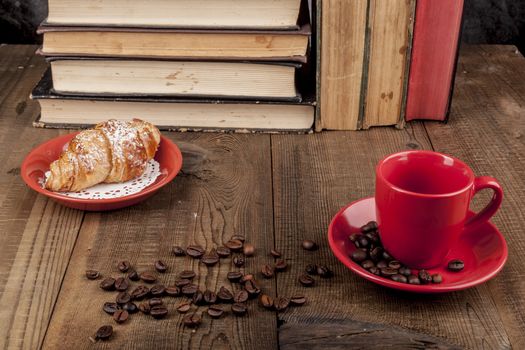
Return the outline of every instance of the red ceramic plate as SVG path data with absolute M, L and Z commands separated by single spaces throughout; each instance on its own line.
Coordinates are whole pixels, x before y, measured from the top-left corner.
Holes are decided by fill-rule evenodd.
M 45 172 L 49 170 L 50 163 L 57 159 L 63 151 L 64 145 L 72 139 L 77 133 L 73 133 L 52 139 L 40 145 L 31 151 L 22 163 L 21 170 L 21 175 L 26 184 L 34 190 L 68 207 L 82 210 L 95 211 L 104 211 L 118 209 L 136 204 L 150 197 L 162 187 L 174 179 L 180 170 L 182 165 L 182 156 L 178 147 L 168 139 L 162 136 L 158 151 L 155 156 L 155 160 L 159 162 L 161 174 L 152 185 L 145 188 L 141 192 L 119 198 L 105 199 L 85 199 L 71 198 L 60 194 L 60 193 L 47 190 L 41 187 L 38 180 L 43 177 Z
M 353 243 L 348 239 L 349 235 L 360 231 L 361 226 L 372 220 L 376 220 L 375 198 L 366 198 L 350 204 L 337 213 L 331 222 L 328 232 L 329 245 L 338 259 L 351 270 L 364 278 L 380 285 L 400 290 L 423 293 L 440 293 L 460 290 L 472 287 L 487 281 L 495 276 L 502 268 L 506 261 L 508 252 L 506 243 L 502 235 L 494 225 L 489 222 L 481 226 L 479 230 L 463 233 L 456 246 L 452 248 L 442 266 L 429 270 L 430 273 L 440 273 L 443 278 L 443 282 L 439 284 L 419 285 L 414 285 L 397 282 L 372 274 L 350 259 L 350 254 L 356 249 Z M 465 263 L 465 268 L 460 272 L 447 271 L 446 264 L 450 259 L 462 259 Z M 475 215 L 471 211 L 470 216 Z

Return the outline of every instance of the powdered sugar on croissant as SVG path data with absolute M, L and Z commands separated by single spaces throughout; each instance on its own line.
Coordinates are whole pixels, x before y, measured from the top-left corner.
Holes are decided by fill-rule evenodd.
M 92 186 L 102 182 L 111 183 L 128 181 L 139 176 L 144 172 L 147 162 L 153 158 L 160 142 L 160 132 L 153 124 L 137 119 L 130 121 L 109 120 L 99 124 L 93 129 L 83 131 L 73 138 L 58 160 L 50 164 L 50 173 L 45 183 L 46 188 L 55 191 L 78 191 Z

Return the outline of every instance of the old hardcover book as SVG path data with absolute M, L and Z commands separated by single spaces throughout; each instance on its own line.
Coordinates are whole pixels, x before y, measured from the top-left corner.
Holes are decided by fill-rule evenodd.
M 41 127 L 80 127 L 95 124 L 101 120 L 112 118 L 125 120 L 134 117 L 150 121 L 164 129 L 189 130 L 292 131 L 306 132 L 311 130 L 314 123 L 315 109 L 314 99 L 306 98 L 301 102 L 201 99 L 186 99 L 161 96 L 112 96 L 60 95 L 54 93 L 52 83 L 50 71 L 48 71 L 33 91 L 31 97 L 39 102 L 41 109 L 41 115 L 34 125 Z
M 48 23 L 60 25 L 109 25 L 163 27 L 238 28 L 285 29 L 291 29 L 296 28 L 301 4 L 301 0 L 271 0 L 265 1 L 253 0 L 114 0 L 48 0 Z
M 142 60 L 130 59 L 69 58 L 51 58 L 50 62 L 52 74 L 54 91 L 59 94 L 120 95 L 163 95 L 197 97 L 265 99 L 300 101 L 300 95 L 296 87 L 296 78 L 300 81 L 300 64 L 271 62 L 267 63 L 242 62 Z
M 418 0 L 416 11 L 412 55 L 407 99 L 406 120 L 422 119 L 445 120 L 448 115 L 455 73 L 463 8 L 464 0 Z
M 305 62 L 311 30 L 310 25 L 306 23 L 296 30 L 267 31 L 261 30 L 235 30 L 140 28 L 108 27 L 72 27 L 41 25 L 37 32 L 43 35 L 43 45 L 39 53 L 48 56 L 95 56 L 112 57 L 206 59 L 257 60 L 284 60 Z

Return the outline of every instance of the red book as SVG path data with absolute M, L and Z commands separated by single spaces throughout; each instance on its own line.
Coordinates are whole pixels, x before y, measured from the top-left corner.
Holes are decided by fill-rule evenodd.
M 464 0 L 417 0 L 410 71 L 407 97 L 406 120 L 421 119 L 445 120 L 447 118 L 454 77 Z

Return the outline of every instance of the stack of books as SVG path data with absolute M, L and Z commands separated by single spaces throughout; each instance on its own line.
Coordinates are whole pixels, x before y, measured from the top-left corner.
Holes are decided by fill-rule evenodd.
M 41 104 L 41 114 L 35 125 L 40 126 L 84 126 L 111 118 L 120 119 L 141 118 L 166 129 L 187 130 L 284 130 L 305 131 L 313 128 L 315 113 L 315 103 L 309 88 L 315 91 L 315 83 L 310 80 L 313 73 L 310 62 L 311 22 L 307 2 L 298 0 L 87 0 L 80 2 L 72 0 L 49 0 L 49 14 L 38 30 L 43 36 L 43 45 L 39 51 L 50 63 L 50 67 L 31 95 Z

